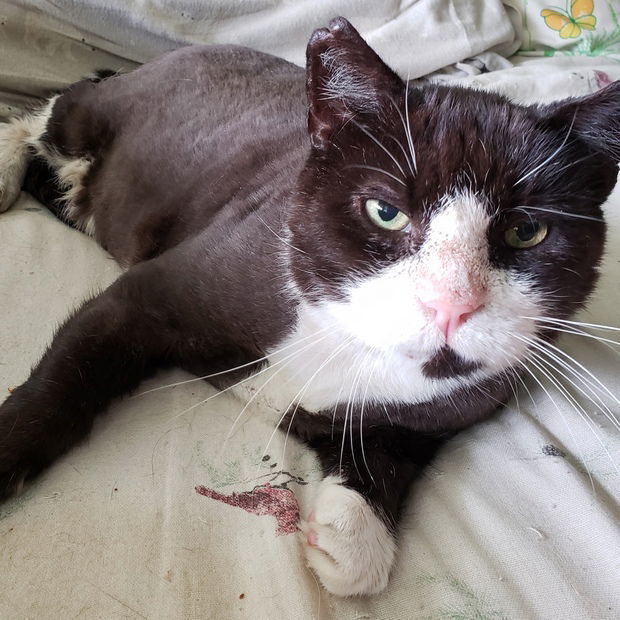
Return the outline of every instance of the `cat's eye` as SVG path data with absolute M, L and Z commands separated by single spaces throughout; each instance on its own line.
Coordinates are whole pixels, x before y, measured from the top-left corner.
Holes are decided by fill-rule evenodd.
M 534 220 L 527 220 L 519 223 L 510 228 L 505 231 L 505 239 L 507 244 L 511 247 L 518 249 L 524 249 L 532 247 L 542 242 L 548 234 L 548 227 L 545 223 Z
M 392 205 L 382 200 L 374 199 L 367 199 L 365 205 L 366 211 L 371 221 L 379 227 L 387 230 L 398 231 L 404 230 L 410 224 L 410 218 L 401 211 Z

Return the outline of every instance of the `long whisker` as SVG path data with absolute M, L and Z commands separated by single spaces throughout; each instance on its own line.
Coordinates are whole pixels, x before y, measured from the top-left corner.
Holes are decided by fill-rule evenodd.
M 254 212 L 255 217 L 277 238 L 284 244 L 289 247 L 303 254 L 307 254 L 303 249 L 298 248 L 290 243 L 282 237 L 275 231 L 259 216 L 257 212 Z
M 612 352 L 615 356 L 620 356 L 620 351 L 613 347 L 619 347 L 620 343 L 616 341 L 594 335 L 577 328 L 562 329 L 552 325 L 546 325 L 545 329 L 560 333 L 564 333 L 577 336 L 585 337 L 593 340 L 604 346 Z
M 408 165 L 410 171 L 413 177 L 415 173 L 410 160 L 408 153 L 402 144 L 394 135 L 387 133 L 386 136 L 392 140 L 398 145 L 402 152 Z
M 530 352 L 541 359 L 540 360 L 549 365 L 564 378 L 586 398 L 592 402 L 612 423 L 620 431 L 620 424 L 609 407 L 607 406 L 594 389 L 596 387 L 593 383 L 576 371 L 558 356 L 547 350 L 540 344 L 527 339 L 531 344 L 550 359 L 556 361 L 560 366 L 568 371 L 585 385 L 588 389 L 592 396 L 586 392 L 580 387 L 567 375 L 541 356 L 534 352 Z
M 294 357 L 305 351 L 307 349 L 328 337 L 327 333 L 324 337 L 317 340 L 288 355 L 274 363 L 247 377 L 225 388 L 195 404 L 176 415 L 169 420 L 172 421 L 184 415 L 190 411 L 221 395 L 258 376 L 268 371 Z
M 599 218 L 591 216 L 587 216 L 579 214 L 571 213 L 563 211 L 540 207 L 529 206 L 525 205 L 520 205 L 511 210 L 523 211 L 526 212 L 532 210 L 555 214 L 561 215 L 562 216 L 591 221 L 600 222 L 604 222 L 603 218 Z
M 285 409 L 269 438 L 264 450 L 261 458 L 265 456 L 280 426 L 284 420 L 291 406 L 296 403 L 297 407 L 299 406 L 299 401 L 302 397 L 310 383 L 314 378 L 325 366 L 332 359 L 347 345 L 355 338 L 351 336 L 335 349 L 321 365 L 304 385 L 298 393 L 294 396 L 289 404 Z M 291 418 L 288 431 L 290 430 L 296 409 Z M 284 456 L 285 444 L 283 451 L 283 458 Z
M 528 373 L 545 393 L 554 406 L 561 418 L 564 425 L 567 429 L 575 447 L 579 454 L 580 459 L 586 469 L 591 485 L 593 493 L 596 493 L 593 477 L 588 466 L 583 453 L 580 448 L 576 438 L 567 420 L 556 401 L 531 369 L 527 365 L 525 361 L 514 356 L 514 358 Z M 550 380 L 548 373 L 542 371 L 538 368 L 541 373 Z M 537 367 L 535 363 L 530 359 L 528 359 L 535 367 Z
M 287 429 L 283 446 L 282 460 L 284 460 L 288 438 L 291 430 L 294 418 L 298 410 L 301 401 L 311 383 L 320 372 L 321 370 L 350 344 L 355 340 L 355 336 L 352 335 L 345 340 L 321 365 L 310 378 L 306 383 L 302 392 L 296 395 L 293 400 L 297 401 Z
M 355 457 L 353 424 L 355 399 L 354 393 L 356 393 L 361 379 L 364 368 L 368 359 L 373 352 L 371 348 L 364 357 L 360 366 L 356 377 L 354 381 L 349 400 L 350 410 L 349 429 L 351 453 L 356 471 L 360 479 L 363 479 L 357 465 L 357 461 Z M 363 449 L 363 441 L 361 444 Z
M 555 157 L 564 147 L 572 131 L 576 117 L 577 111 L 576 109 L 566 135 L 564 139 L 558 148 L 549 156 L 542 162 L 537 166 L 524 175 L 520 178 L 514 183 L 513 187 L 515 187 L 522 182 L 535 173 L 539 170 Z
M 554 345 L 550 343 L 546 343 L 546 346 L 552 349 L 557 352 L 561 355 L 567 358 L 574 364 L 587 374 L 591 379 L 597 383 L 608 396 L 618 404 L 620 405 L 620 399 L 613 394 L 592 372 L 571 356 Z
M 353 168 L 366 169 L 382 173 L 396 181 L 402 185 L 406 187 L 406 183 L 399 178 L 392 174 L 380 168 L 372 166 L 357 164 L 346 165 L 345 168 Z
M 352 421 L 352 415 L 353 415 L 351 407 L 352 405 L 352 399 L 356 383 L 362 368 L 362 366 L 358 364 L 358 360 L 364 352 L 360 351 L 357 355 L 353 364 L 352 367 L 356 369 L 356 372 L 353 379 L 347 400 L 347 405 L 345 409 L 345 416 L 343 426 L 340 455 L 339 464 L 339 472 L 341 475 L 343 470 L 342 465 L 344 453 L 344 449 L 347 431 L 347 423 L 349 419 L 349 413 Z M 352 456 L 357 473 L 361 479 L 355 458 L 354 452 L 352 447 Z
M 413 165 L 417 174 L 417 162 L 415 150 L 412 139 L 408 109 L 408 102 L 409 80 L 409 75 L 408 75 L 405 92 L 405 117 L 407 129 L 407 138 L 411 154 Z
M 378 364 L 381 358 L 377 357 L 369 374 L 365 390 L 363 396 L 360 411 L 360 442 L 363 462 L 372 482 L 375 487 L 376 485 L 375 481 L 367 461 L 364 447 L 363 426 L 364 411 L 368 392 L 371 381 L 375 373 Z
M 593 434 L 609 458 L 612 465 L 616 471 L 616 473 L 620 473 L 616 464 L 607 447 L 594 428 L 591 420 L 584 408 L 577 401 L 574 397 L 560 382 L 557 377 L 553 376 L 540 365 L 530 358 L 529 360 L 540 372 L 544 374 L 561 393 L 567 401 L 580 416 Z M 557 372 L 557 369 L 547 362 L 547 365 Z M 582 455 L 582 463 L 586 464 L 584 457 Z M 591 484 L 593 485 L 593 481 L 590 473 Z M 592 490 L 595 492 L 594 485 Z
M 592 393 L 607 411 L 606 415 L 620 431 L 620 424 L 615 417 L 609 408 L 601 399 L 595 390 L 597 390 L 606 394 L 619 404 L 620 402 L 606 386 L 585 367 L 580 364 L 574 358 L 564 351 L 550 343 L 540 338 L 533 339 L 512 334 L 514 337 L 534 346 L 543 353 L 556 361 L 569 371 L 572 375 L 578 378 Z M 587 378 L 570 366 L 566 360 L 562 360 L 559 356 L 547 349 L 552 348 L 557 353 L 578 366 L 594 379 L 595 383 Z M 568 380 L 572 382 L 569 377 L 564 377 Z M 583 334 L 587 336 L 592 336 L 589 334 Z M 592 400 L 590 397 L 584 394 L 588 398 Z M 581 388 L 575 385 L 577 389 Z
M 412 143 L 408 134 L 407 130 L 407 126 L 399 105 L 390 96 L 389 99 L 397 113 L 400 119 L 407 142 L 410 154 L 416 152 L 412 148 Z M 405 154 L 408 165 L 413 176 L 415 176 L 417 169 L 416 162 L 412 160 L 409 154 L 406 153 L 400 142 L 394 138 L 392 139 L 396 140 Z
M 400 171 L 404 178 L 406 178 L 406 174 L 396 158 L 392 154 L 377 138 L 362 125 L 355 121 L 351 121 L 353 125 L 354 125 L 364 133 L 376 143 L 393 161 Z
M 280 368 L 270 376 L 268 378 L 264 383 L 247 401 L 233 422 L 229 431 L 223 442 L 220 451 L 220 455 L 228 441 L 232 436 L 237 425 L 245 412 L 254 400 L 271 381 L 281 372 L 287 368 L 288 364 Z
M 521 318 L 544 322 L 549 322 L 563 324 L 573 325 L 583 327 L 587 327 L 595 329 L 605 330 L 616 331 L 620 332 L 620 328 L 612 326 L 606 325 L 583 322 L 567 320 L 565 319 L 558 319 L 547 317 L 540 317 L 522 316 Z
M 143 395 L 168 388 L 208 379 L 227 374 L 245 368 L 249 367 L 266 360 L 275 355 L 296 345 L 322 333 L 334 326 L 330 325 L 313 333 L 272 352 L 262 357 L 229 369 L 190 379 L 161 386 L 144 391 L 130 398 L 136 398 Z

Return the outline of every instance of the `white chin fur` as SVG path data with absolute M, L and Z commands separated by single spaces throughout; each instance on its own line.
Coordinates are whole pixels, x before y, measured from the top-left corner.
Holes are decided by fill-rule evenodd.
M 312 521 L 302 523 L 302 540 L 307 561 L 328 591 L 339 596 L 365 595 L 378 593 L 386 587 L 395 556 L 395 541 L 385 525 L 359 493 L 342 485 L 339 477 L 329 476 L 321 482 L 315 504 Z M 316 538 L 316 545 L 311 545 L 308 541 L 308 536 Z

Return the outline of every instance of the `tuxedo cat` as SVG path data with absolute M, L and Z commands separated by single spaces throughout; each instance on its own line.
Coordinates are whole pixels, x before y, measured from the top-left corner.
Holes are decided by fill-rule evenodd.
M 308 45 L 306 79 L 303 70 L 275 57 L 235 46 L 189 47 L 165 55 L 130 73 L 81 81 L 55 96 L 38 111 L 0 126 L 0 207 L 7 210 L 23 186 L 68 223 L 94 237 L 126 269 L 125 275 L 70 316 L 29 378 L 0 406 L 0 496 L 10 495 L 87 435 L 96 416 L 158 369 L 177 366 L 225 387 L 247 377 L 241 386 L 265 399 L 282 414 L 274 423 L 293 433 L 317 452 L 326 475 L 318 490 L 313 510 L 301 526 L 307 560 L 328 590 L 339 595 L 370 594 L 385 588 L 394 558 L 396 522 L 409 485 L 453 433 L 491 415 L 511 395 L 511 383 L 522 370 L 532 343 L 551 339 L 544 319 L 567 318 L 584 304 L 594 285 L 606 234 L 600 207 L 615 185 L 620 154 L 620 81 L 590 96 L 543 106 L 519 106 L 496 94 L 446 86 L 409 87 L 379 59 L 347 21 L 339 18 L 313 33 Z

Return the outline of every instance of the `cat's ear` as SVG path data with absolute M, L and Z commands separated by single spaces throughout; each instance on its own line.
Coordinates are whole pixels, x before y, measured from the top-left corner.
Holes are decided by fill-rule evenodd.
M 339 17 L 332 20 L 327 28 L 322 28 L 314 31 L 307 46 L 307 91 L 309 103 L 308 129 L 314 148 L 324 149 L 335 132 L 351 118 L 360 114 L 377 113 L 390 97 L 394 100 L 404 88 L 403 82 L 375 53 L 346 19 Z
M 592 149 L 606 155 L 617 163 L 620 163 L 620 81 L 615 81 L 593 94 L 582 97 L 557 102 L 543 108 L 543 114 L 548 117 L 561 122 L 569 128 L 572 135 L 578 137 Z

